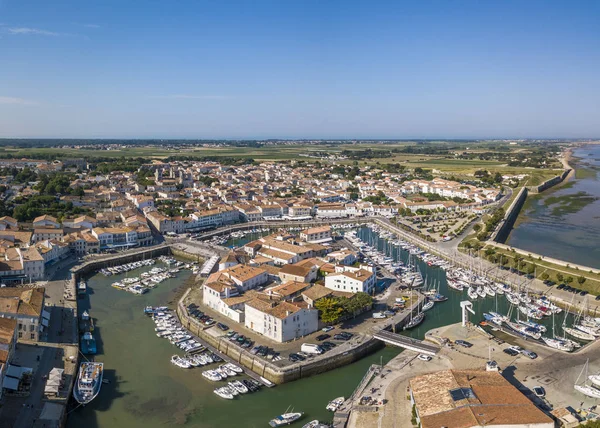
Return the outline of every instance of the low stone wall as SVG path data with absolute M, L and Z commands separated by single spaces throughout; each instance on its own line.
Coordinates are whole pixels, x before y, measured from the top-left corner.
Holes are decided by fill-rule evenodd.
M 563 173 L 548 180 L 541 184 L 537 186 L 529 186 L 528 188 L 529 192 L 534 193 L 539 193 L 561 182 L 568 176 L 572 169 L 565 169 Z
M 173 247 L 170 247 L 170 251 L 173 256 L 195 262 L 201 263 L 205 260 L 204 259 L 200 254 L 193 254 L 177 248 Z
M 496 242 L 502 243 L 505 242 L 516 220 L 521 209 L 524 204 L 528 194 L 528 189 L 524 186 L 519 192 L 505 213 L 503 220 L 499 223 L 494 231 L 491 235 L 490 240 Z

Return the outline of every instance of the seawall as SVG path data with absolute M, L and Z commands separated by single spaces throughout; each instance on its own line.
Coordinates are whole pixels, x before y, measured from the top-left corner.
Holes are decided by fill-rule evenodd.
M 564 170 L 561 174 L 554 177 L 548 180 L 537 186 L 528 186 L 527 188 L 529 192 L 534 193 L 539 193 L 555 185 L 560 183 L 569 175 L 572 170 L 570 168 Z
M 502 244 L 505 243 L 525 202 L 527 197 L 530 194 L 538 194 L 564 181 L 568 177 L 572 170 L 570 169 L 566 169 L 561 174 L 549 179 L 537 186 L 527 186 L 522 188 L 506 211 L 503 220 L 499 223 L 494 231 L 491 235 L 490 240 L 494 242 Z
M 490 240 L 501 243 L 505 242 L 523 206 L 528 195 L 528 188 L 523 187 L 519 192 L 505 213 L 504 217 L 491 235 Z

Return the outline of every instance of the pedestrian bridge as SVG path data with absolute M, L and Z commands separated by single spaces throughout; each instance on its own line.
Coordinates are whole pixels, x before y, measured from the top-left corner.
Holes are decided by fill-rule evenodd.
M 435 355 L 440 349 L 439 347 L 421 340 L 415 339 L 385 330 L 381 330 L 374 334 L 373 337 L 388 344 L 411 350 L 424 354 L 431 355 Z

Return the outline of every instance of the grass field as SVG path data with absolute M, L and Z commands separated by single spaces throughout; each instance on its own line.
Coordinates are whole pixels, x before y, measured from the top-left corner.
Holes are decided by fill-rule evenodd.
M 180 155 L 200 158 L 205 156 L 224 157 L 249 158 L 261 161 L 272 161 L 302 159 L 310 162 L 317 160 L 302 155 L 317 153 L 339 154 L 344 150 L 356 151 L 369 149 L 386 151 L 404 147 L 415 143 L 407 142 L 384 144 L 366 144 L 269 145 L 258 148 L 225 146 L 221 147 L 179 147 L 175 148 L 152 146 L 125 147 L 118 150 L 98 150 L 83 148 L 79 149 L 63 148 L 30 148 L 0 147 L 0 158 L 8 154 L 21 158 L 33 158 L 55 154 L 70 157 L 83 157 L 87 158 L 102 157 L 112 158 L 139 157 L 158 159 L 163 159 L 170 156 Z M 436 170 L 443 174 L 449 174 L 461 176 L 470 176 L 477 170 L 486 169 L 492 173 L 499 172 L 506 174 L 526 174 L 530 175 L 527 185 L 536 185 L 557 174 L 560 170 L 538 170 L 529 168 L 511 167 L 496 161 L 456 159 L 442 155 L 432 155 L 399 153 L 392 157 L 368 159 L 357 161 L 360 166 L 370 164 L 400 163 L 412 168 L 418 167 Z M 355 160 L 346 160 L 339 162 L 345 164 L 354 164 Z

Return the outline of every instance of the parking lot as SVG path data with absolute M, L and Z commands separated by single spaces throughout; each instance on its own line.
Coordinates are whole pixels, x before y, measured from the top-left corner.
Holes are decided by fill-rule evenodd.
M 187 301 L 186 305 L 190 315 L 195 312 L 195 318 L 205 324 L 207 333 L 222 340 L 227 340 L 252 354 L 270 361 L 280 366 L 296 363 L 317 358 L 321 355 L 326 356 L 335 350 L 344 352 L 352 346 L 363 342 L 369 336 L 352 330 L 353 322 L 343 323 L 339 326 L 324 326 L 319 330 L 294 341 L 283 343 L 273 341 L 244 327 L 206 307 Z M 323 352 L 321 354 L 302 351 L 302 344 L 309 344 L 318 345 Z M 370 314 L 366 314 L 370 319 Z

